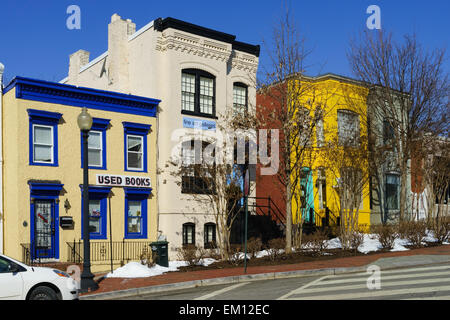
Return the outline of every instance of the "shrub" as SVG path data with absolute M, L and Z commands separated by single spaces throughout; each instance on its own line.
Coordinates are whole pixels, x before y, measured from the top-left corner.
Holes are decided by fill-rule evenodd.
M 262 250 L 262 242 L 260 238 L 258 238 L 252 237 L 254 238 L 250 238 L 247 242 L 247 251 L 250 255 L 251 258 L 255 258 L 257 253 Z
M 178 248 L 178 260 L 185 261 L 186 261 L 188 266 L 194 266 L 199 264 L 201 260 L 205 257 L 206 253 L 202 248 L 198 248 L 194 245 L 187 245 L 180 248 Z
M 376 236 L 382 247 L 382 248 L 387 249 L 391 249 L 394 247 L 394 243 L 397 236 L 397 232 L 395 226 L 387 224 L 384 225 L 382 224 L 378 225 L 375 225 L 371 227 L 371 232 Z
M 442 244 L 443 242 L 447 242 L 450 241 L 450 217 L 443 217 L 435 220 L 431 227 L 431 228 L 437 241 L 437 243 Z
M 268 248 L 267 250 L 269 254 L 268 256 L 271 261 L 275 261 L 278 258 L 283 254 L 283 249 L 285 249 L 285 239 L 283 238 L 277 238 L 269 240 L 268 244 Z
M 141 264 L 150 267 L 154 266 L 157 259 L 157 257 L 156 253 L 153 253 L 150 249 L 144 248 L 141 253 L 139 257 Z
M 364 233 L 362 233 L 358 231 L 353 231 L 349 233 L 349 242 L 350 246 L 354 251 L 355 255 L 356 253 L 358 248 L 362 243 L 363 245 L 364 237 Z
M 427 228 L 427 224 L 423 221 L 406 221 L 399 224 L 399 232 L 403 238 L 409 241 L 410 245 L 415 246 L 413 247 L 418 247 L 422 246 L 422 241 L 426 235 Z
M 311 253 L 314 255 L 319 255 L 326 249 L 327 245 L 328 236 L 326 231 L 322 230 L 317 230 L 313 233 L 308 235 L 304 235 L 303 238 L 303 242 L 307 248 L 311 249 Z
M 237 244 L 232 244 L 229 249 L 228 256 L 228 261 L 230 264 L 238 266 L 239 265 L 244 261 L 242 253 L 241 246 Z

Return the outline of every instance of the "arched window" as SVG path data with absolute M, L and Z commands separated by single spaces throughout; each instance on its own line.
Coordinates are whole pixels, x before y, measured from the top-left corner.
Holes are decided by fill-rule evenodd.
M 206 223 L 204 226 L 204 248 L 213 248 L 215 247 L 216 239 L 216 224 L 212 223 Z
M 185 222 L 182 226 L 182 238 L 183 236 L 182 242 L 183 246 L 194 245 L 195 245 L 195 224 L 190 222 L 186 223 Z
M 183 69 L 181 79 L 181 97 L 182 113 L 187 114 L 205 116 L 215 116 L 215 77 L 211 74 L 205 71 L 197 69 Z

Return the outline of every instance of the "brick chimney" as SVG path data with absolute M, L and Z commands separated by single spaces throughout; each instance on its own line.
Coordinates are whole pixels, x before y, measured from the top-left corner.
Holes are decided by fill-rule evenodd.
M 124 92 L 129 92 L 129 61 L 128 40 L 128 36 L 136 32 L 136 26 L 130 19 L 124 20 L 117 13 L 111 16 L 111 21 L 108 26 L 108 70 L 110 89 L 112 90 Z
M 69 66 L 68 83 L 75 84 L 73 85 L 78 85 L 78 81 L 77 81 L 80 68 L 89 63 L 89 57 L 90 53 L 87 51 L 83 50 L 78 50 L 78 51 L 70 55 L 69 62 Z

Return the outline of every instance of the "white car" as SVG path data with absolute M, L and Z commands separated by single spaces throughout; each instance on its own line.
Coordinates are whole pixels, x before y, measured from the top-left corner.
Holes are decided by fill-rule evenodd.
M 38 267 L 28 266 L 11 258 L 0 254 L 0 299 L 27 300 L 69 300 L 78 299 L 79 294 L 78 283 L 65 272 L 55 269 L 43 267 Z

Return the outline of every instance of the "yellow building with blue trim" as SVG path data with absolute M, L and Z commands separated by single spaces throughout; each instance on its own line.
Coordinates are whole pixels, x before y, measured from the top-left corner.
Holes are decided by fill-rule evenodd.
M 367 228 L 370 224 L 370 199 L 368 151 L 367 100 L 368 90 L 360 83 L 351 79 L 331 74 L 317 77 L 305 77 L 300 83 L 304 91 L 298 95 L 300 108 L 304 109 L 310 122 L 311 135 L 307 137 L 308 145 L 302 154 L 302 171 L 296 180 L 299 185 L 295 189 L 292 205 L 293 222 L 298 223 L 302 218 L 306 223 L 311 222 L 320 227 L 325 223 L 332 224 L 346 223 L 349 204 L 343 202 L 343 195 L 356 190 L 360 199 L 352 198 L 361 204 L 353 212 L 358 212 L 355 223 L 361 228 Z M 354 184 L 354 190 L 343 190 L 344 173 L 348 177 L 345 168 L 350 168 L 357 173 L 352 177 Z M 298 156 L 292 153 L 292 157 Z
M 157 157 L 156 128 L 157 108 L 160 100 L 101 90 L 87 88 L 20 77 L 16 77 L 3 91 L 2 111 L 3 185 L 3 253 L 18 260 L 38 260 L 52 262 L 73 262 L 82 256 L 80 241 L 83 233 L 82 226 L 82 153 L 81 134 L 77 124 L 77 119 L 82 107 L 86 107 L 93 118 L 93 125 L 89 133 L 88 144 L 89 174 L 89 199 L 90 231 L 93 271 L 109 270 L 111 254 L 117 244 L 129 244 L 138 250 L 132 254 L 135 261 L 149 243 L 157 238 L 156 166 Z M 118 253 L 114 255 L 114 264 L 120 264 L 120 259 L 132 257 L 127 251 L 126 257 Z M 122 246 L 123 251 L 128 247 Z

